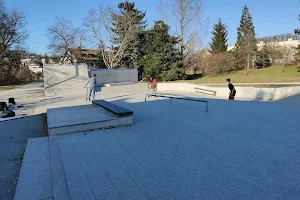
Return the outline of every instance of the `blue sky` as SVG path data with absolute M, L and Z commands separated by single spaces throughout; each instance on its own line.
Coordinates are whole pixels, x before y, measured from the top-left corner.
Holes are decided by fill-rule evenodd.
M 206 46 L 210 40 L 212 27 L 219 17 L 225 22 L 228 28 L 228 37 L 230 45 L 235 43 L 236 39 L 237 29 L 240 20 L 242 9 L 245 3 L 248 5 L 255 26 L 257 37 L 268 36 L 285 33 L 293 33 L 295 28 L 300 28 L 300 22 L 297 20 L 300 13 L 300 4 L 299 0 L 206 0 L 206 5 L 205 12 L 209 19 L 209 34 L 203 39 Z M 64 17 L 70 20 L 77 26 L 81 26 L 83 20 L 87 14 L 88 10 L 100 4 L 104 4 L 117 5 L 121 0 L 6 0 L 6 6 L 9 8 L 15 7 L 21 9 L 27 16 L 29 38 L 26 42 L 26 46 L 30 52 L 34 52 L 42 54 L 50 52 L 47 47 L 49 41 L 46 32 L 47 28 L 55 23 L 55 16 Z M 137 8 L 146 12 L 146 18 L 149 24 L 148 29 L 152 26 L 154 20 L 158 20 L 162 18 L 157 9 L 160 0 L 134 0 Z

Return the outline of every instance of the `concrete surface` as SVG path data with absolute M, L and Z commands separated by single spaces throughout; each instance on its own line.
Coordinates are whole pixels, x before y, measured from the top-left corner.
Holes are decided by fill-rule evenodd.
M 85 105 L 81 106 L 77 106 L 49 109 L 47 110 L 48 128 L 48 132 L 50 136 L 54 135 L 87 131 L 96 130 L 98 129 L 114 127 L 130 125 L 133 123 L 133 116 L 119 117 L 115 115 L 96 105 Z
M 53 198 L 52 182 L 49 147 L 48 137 L 41 137 L 43 138 L 29 139 L 27 144 L 21 170 L 18 181 L 14 198 L 14 200 L 19 200 L 42 199 Z
M 77 106 L 49 109 L 47 110 L 48 122 L 48 127 L 51 128 L 61 127 L 79 124 L 83 124 L 101 121 L 108 120 L 116 119 L 117 117 L 104 109 L 98 106 L 94 105 L 85 105 L 83 106 Z
M 96 85 L 99 86 L 103 86 L 104 84 L 117 83 L 122 83 L 122 82 L 126 83 L 130 82 L 133 83 L 137 83 L 138 81 L 138 73 L 137 69 L 131 68 L 133 69 L 95 69 L 91 68 L 89 72 L 90 76 L 92 74 L 96 74 L 96 81 L 97 79 Z
M 291 96 L 295 95 L 300 94 L 300 86 L 291 86 L 291 87 L 269 88 L 242 87 L 236 87 L 237 92 L 236 97 L 237 99 L 244 100 L 266 100 L 270 101 L 282 99 Z M 205 90 L 211 90 L 216 91 L 216 97 L 219 98 L 223 98 L 227 99 L 228 98 L 229 90 L 227 87 L 213 86 L 200 85 L 196 84 L 182 83 L 158 83 L 158 88 L 157 86 L 158 91 L 163 92 L 177 91 L 178 92 L 184 92 L 186 91 L 194 93 L 196 92 L 195 87 L 200 89 L 201 87 Z
M 168 100 L 154 100 L 146 103 L 142 102 L 139 95 L 134 95 L 129 97 L 121 97 L 114 102 L 133 110 L 136 117 L 135 123 L 132 127 L 119 129 L 106 130 L 70 135 L 58 136 L 59 144 L 70 195 L 70 199 L 238 199 L 297 199 L 300 195 L 299 156 L 300 148 L 297 142 L 300 138 L 299 131 L 300 109 L 291 104 L 286 104 L 255 102 L 246 102 L 218 100 L 210 100 L 210 112 L 206 113 L 204 108 L 195 102 L 182 101 L 178 100 L 171 107 Z
M 45 98 L 45 94 L 43 85 L 43 81 L 36 81 L 38 82 L 33 82 L 29 84 L 23 85 L 11 90 L 3 91 L 0 92 L 0 101 L 4 101 L 8 103 L 8 98 L 12 97 L 15 98 L 16 103 L 20 105 L 21 103 L 24 107 L 16 109 L 16 114 L 19 114 L 34 115 L 35 107 L 38 102 L 42 99 Z M 35 114 L 39 114 L 41 113 L 37 113 Z
M 51 168 L 52 182 L 47 182 L 43 188 L 52 187 L 58 189 L 61 182 L 64 189 L 57 191 L 60 195 L 74 199 L 196 199 L 252 199 L 299 199 L 300 193 L 299 156 L 300 148 L 297 142 L 300 138 L 299 130 L 300 108 L 294 104 L 257 102 L 253 101 L 232 101 L 209 99 L 210 109 L 207 114 L 202 105 L 196 102 L 175 100 L 171 107 L 168 100 L 157 98 L 150 101 L 144 102 L 144 94 L 148 93 L 147 84 L 136 84 L 101 89 L 96 95 L 96 99 L 104 99 L 125 107 L 132 110 L 135 114 L 135 123 L 132 127 L 56 136 L 56 146 L 52 152 L 50 147 L 50 162 L 58 164 L 56 168 Z M 43 101 L 45 108 L 88 104 L 84 99 L 84 89 L 80 89 L 82 83 L 79 78 L 73 78 L 52 86 L 47 100 Z M 40 186 L 40 181 L 34 178 L 23 187 L 28 187 L 33 182 Z M 63 177 L 54 184 L 52 180 L 60 174 L 63 168 Z M 48 171 L 39 177 L 49 181 Z M 185 96 L 186 92 L 174 92 L 174 94 Z M 61 161 L 51 158 L 60 154 Z
M 0 122 L 0 178 L 1 178 L 0 185 L 0 200 L 8 200 L 12 199 L 15 192 L 16 185 L 18 178 L 25 148 L 28 138 L 38 137 L 42 136 L 42 120 L 41 116 L 32 116 L 14 120 Z M 28 169 L 24 168 L 24 172 Z

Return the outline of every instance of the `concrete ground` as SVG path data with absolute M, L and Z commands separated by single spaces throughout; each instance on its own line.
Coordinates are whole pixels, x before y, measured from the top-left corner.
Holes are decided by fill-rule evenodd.
M 134 111 L 134 124 L 130 127 L 58 136 L 58 151 L 61 155 L 68 191 L 64 191 L 72 199 L 183 199 L 299 199 L 300 193 L 299 156 L 300 148 L 297 142 L 300 138 L 299 112 L 300 108 L 293 104 L 219 100 L 209 99 L 209 112 L 205 113 L 205 104 L 194 102 L 175 100 L 171 107 L 168 99 L 153 98 L 144 103 L 144 94 L 149 92 L 146 84 L 135 84 L 101 89 L 96 98 L 114 102 Z M 34 113 L 44 112 L 48 108 L 89 104 L 85 100 L 86 90 L 83 88 L 85 81 L 70 77 L 61 82 L 47 83 L 46 97 L 37 104 Z M 30 187 L 31 176 L 28 176 L 27 186 L 33 190 L 36 186 Z M 175 95 L 188 96 L 184 92 Z M 47 178 L 47 184 L 54 181 Z
M 0 101 L 4 101 L 4 102 L 8 103 L 8 98 L 12 97 L 15 98 L 16 103 L 20 105 L 20 104 L 24 106 L 25 107 L 19 108 L 16 110 L 16 114 L 20 114 L 33 115 L 35 110 L 35 107 L 38 102 L 45 97 L 44 89 L 43 85 L 43 81 L 37 81 L 29 84 L 24 85 L 11 90 L 3 91 L 0 92 Z
M 209 113 L 205 113 L 205 106 L 200 103 L 177 100 L 173 101 L 173 106 L 169 106 L 169 100 L 161 99 L 153 99 L 153 101 L 143 102 L 143 95 L 114 98 L 113 102 L 133 110 L 135 122 L 132 127 L 114 129 L 60 136 L 58 139 L 69 191 L 70 199 L 199 199 L 297 199 L 300 195 L 300 178 L 299 171 L 300 161 L 299 156 L 300 148 L 297 142 L 300 138 L 299 131 L 300 109 L 291 104 L 285 104 L 254 102 L 247 102 L 216 100 L 209 100 Z
M 143 95 L 148 92 L 145 83 L 107 88 L 103 88 L 96 98 L 114 102 L 134 111 L 134 122 L 133 127 L 57 136 L 70 198 L 71 199 L 199 199 L 297 199 L 300 195 L 299 154 L 300 148 L 296 141 L 300 139 L 299 130 L 300 108 L 292 104 L 269 103 L 248 101 L 233 101 L 209 99 L 209 112 L 205 113 L 205 104 L 194 102 L 175 100 L 172 107 L 167 99 L 151 98 L 145 104 Z M 63 82 L 64 87 L 54 86 L 52 92 L 61 91 L 51 98 L 59 97 L 62 104 L 68 103 L 78 105 L 87 103 L 82 99 L 85 94 L 77 80 Z M 80 91 L 81 98 L 74 98 L 75 90 Z M 48 104 L 49 108 L 59 106 L 58 101 L 53 104 Z M 176 95 L 187 96 L 183 92 Z
M 0 122 L 0 181 L 0 200 L 10 200 L 13 198 L 16 186 L 18 180 L 19 172 L 26 144 L 28 138 L 41 137 L 42 135 L 42 120 L 41 116 L 32 116 L 16 120 L 12 120 L 4 122 Z

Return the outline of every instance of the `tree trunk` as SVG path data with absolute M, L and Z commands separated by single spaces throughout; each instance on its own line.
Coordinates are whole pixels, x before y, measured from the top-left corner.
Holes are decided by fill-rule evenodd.
M 250 55 L 248 52 L 247 58 L 247 62 L 246 75 L 248 75 L 248 72 L 250 68 Z

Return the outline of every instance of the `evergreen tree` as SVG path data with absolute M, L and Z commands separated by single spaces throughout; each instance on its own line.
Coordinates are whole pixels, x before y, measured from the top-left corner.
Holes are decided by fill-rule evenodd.
M 237 60 L 240 67 L 246 67 L 247 72 L 250 68 L 250 65 L 252 65 L 252 61 L 255 54 L 257 50 L 255 33 L 255 29 L 252 20 L 252 18 L 249 12 L 247 5 L 245 5 L 243 9 L 242 16 L 240 21 L 240 25 L 237 29 L 237 36 L 238 34 L 236 45 Z
M 211 49 L 210 53 L 216 54 L 219 53 L 227 51 L 228 46 L 227 41 L 228 41 L 227 38 L 228 33 L 226 29 L 226 25 L 223 23 L 222 22 L 220 18 L 219 17 L 218 23 L 214 25 L 214 29 L 212 32 L 213 36 L 212 37 L 212 42 L 209 44 Z
M 185 74 L 185 70 L 183 66 L 182 57 L 179 51 L 176 47 L 179 42 L 178 38 L 169 35 L 169 29 L 171 28 L 162 21 L 156 21 L 154 27 L 147 31 L 145 31 L 144 36 L 142 49 L 143 57 L 140 62 L 140 64 L 144 70 L 144 77 L 149 75 L 160 80 L 166 80 L 170 81 L 184 78 Z
M 146 21 L 144 21 L 145 13 L 140 11 L 139 10 L 135 8 L 135 3 L 126 1 L 126 2 L 117 4 L 119 9 L 120 9 L 120 14 L 115 14 L 113 17 L 114 21 L 113 26 L 114 24 L 114 32 L 119 36 L 116 38 L 119 38 L 121 42 L 123 37 L 124 39 L 124 30 L 128 29 L 129 28 L 125 26 L 136 26 L 138 29 L 134 36 L 134 40 L 130 41 L 130 45 L 128 47 L 125 51 L 125 55 L 120 62 L 120 67 L 129 68 L 137 68 L 138 66 L 138 62 L 141 58 L 141 54 L 140 50 L 142 45 L 141 42 L 142 33 L 146 27 Z M 132 23 L 128 24 L 129 23 L 126 24 L 122 23 L 122 18 L 126 18 L 125 17 L 132 19 Z

